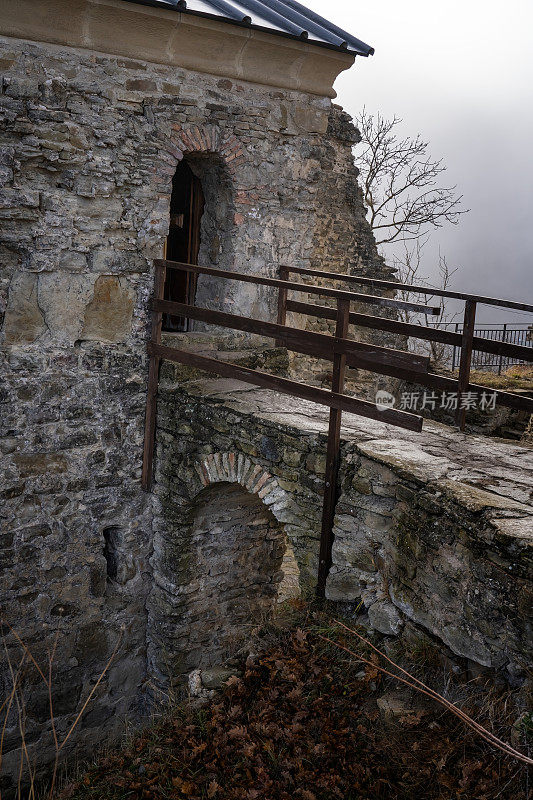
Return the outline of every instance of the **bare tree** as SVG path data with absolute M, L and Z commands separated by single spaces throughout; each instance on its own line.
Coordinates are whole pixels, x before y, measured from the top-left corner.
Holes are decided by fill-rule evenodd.
M 445 223 L 457 224 L 460 215 L 467 212 L 461 206 L 462 196 L 457 195 L 455 186 L 448 187 L 439 185 L 446 168 L 441 160 L 432 160 L 428 154 L 428 144 L 418 135 L 414 138 L 401 138 L 396 131 L 402 120 L 396 117 L 387 121 L 380 115 L 374 116 L 363 110 L 357 121 L 361 136 L 362 149 L 358 154 L 358 164 L 360 169 L 365 202 L 370 212 L 369 221 L 379 244 L 417 240 L 431 229 L 440 227 Z
M 427 242 L 427 238 L 418 240 L 410 247 L 404 243 L 404 251 L 402 255 L 397 255 L 392 258 L 392 265 L 396 271 L 399 282 L 409 285 L 415 284 L 429 287 L 425 299 L 426 303 L 432 302 L 440 305 L 441 314 L 436 322 L 425 314 L 424 325 L 439 329 L 445 329 L 457 318 L 457 313 L 448 315 L 445 298 L 432 296 L 432 288 L 428 282 L 429 279 L 421 274 L 423 248 Z M 436 342 L 410 338 L 408 348 L 419 353 L 429 355 L 434 368 L 438 370 L 445 369 L 449 361 L 449 345 Z M 446 258 L 439 251 L 439 262 L 438 269 L 439 275 L 438 288 L 445 290 L 449 288 L 453 276 L 459 268 L 451 269 Z M 401 309 L 397 311 L 400 321 L 410 323 L 416 322 L 419 315 L 405 309 Z M 407 302 L 420 301 L 420 295 L 413 295 L 408 288 L 397 291 L 397 298 Z

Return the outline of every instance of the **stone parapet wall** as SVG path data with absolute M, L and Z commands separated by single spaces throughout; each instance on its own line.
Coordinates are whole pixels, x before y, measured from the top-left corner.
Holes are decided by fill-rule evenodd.
M 336 512 L 333 563 L 327 586 L 327 598 L 363 615 L 371 627 L 388 636 L 434 640 L 450 656 L 474 665 L 499 670 L 516 686 L 525 682 L 531 646 L 531 622 L 533 530 L 532 476 L 533 456 L 529 448 L 467 437 L 430 422 L 423 434 L 411 434 L 345 414 L 341 468 L 341 493 Z M 164 390 L 157 458 L 158 536 L 170 541 L 177 514 L 197 496 L 202 486 L 202 467 L 230 483 L 233 470 L 238 481 L 262 496 L 283 526 L 294 550 L 303 591 L 312 594 L 315 588 L 322 499 L 327 415 L 316 406 L 222 379 L 197 381 L 185 388 Z M 154 653 L 163 646 L 154 636 L 150 645 Z M 160 565 L 166 561 L 164 546 L 159 549 Z
M 448 478 L 443 464 L 391 442 L 372 442 L 347 449 L 343 463 L 342 494 L 337 507 L 333 564 L 326 595 L 332 600 L 363 603 L 371 626 L 386 635 L 416 635 L 417 630 L 446 645 L 453 654 L 485 667 L 503 668 L 511 680 L 525 678 L 531 653 L 533 506 Z

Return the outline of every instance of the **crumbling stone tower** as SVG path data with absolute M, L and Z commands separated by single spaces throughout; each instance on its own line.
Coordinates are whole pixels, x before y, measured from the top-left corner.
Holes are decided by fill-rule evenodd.
M 142 685 L 146 674 L 147 600 L 152 590 L 153 499 L 140 488 L 142 437 L 147 374 L 148 301 L 153 283 L 152 261 L 172 245 L 169 232 L 185 225 L 178 171 L 184 163 L 198 196 L 195 233 L 189 226 L 188 255 L 203 264 L 275 276 L 281 263 L 386 277 L 366 220 L 351 151 L 357 135 L 347 115 L 332 103 L 335 76 L 372 50 L 351 37 L 347 42 L 309 18 L 308 39 L 289 18 L 285 29 L 270 17 L 254 22 L 226 18 L 221 12 L 201 13 L 169 2 L 126 0 L 6 0 L 0 22 L 0 220 L 1 426 L 2 614 L 40 659 L 58 632 L 55 679 L 57 725 L 64 730 L 122 635 L 121 649 L 71 744 L 84 750 L 118 730 L 125 715 L 143 709 Z M 228 287 L 200 280 L 196 289 L 198 302 L 265 318 L 273 318 L 275 297 L 258 289 Z M 44 765 L 53 755 L 43 685 L 30 676 L 27 733 L 31 750 Z M 19 743 L 15 720 L 9 720 L 4 765 L 16 765 Z

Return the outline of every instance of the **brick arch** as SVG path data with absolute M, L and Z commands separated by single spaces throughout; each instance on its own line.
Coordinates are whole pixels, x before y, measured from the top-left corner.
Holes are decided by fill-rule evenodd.
M 242 454 L 227 452 L 208 455 L 194 465 L 203 489 L 218 483 L 239 484 L 248 492 L 257 496 L 270 511 L 276 520 L 283 525 L 291 516 L 291 496 L 283 490 L 276 479 L 259 464 L 255 463 Z M 282 571 L 284 576 L 279 587 L 278 602 L 301 595 L 300 572 L 291 541 L 285 531 L 285 553 L 283 558 Z
M 245 455 L 230 452 L 224 453 L 219 452 L 207 456 L 195 464 L 195 468 L 203 488 L 215 483 L 238 483 L 247 491 L 255 494 L 269 507 L 278 521 L 284 523 L 286 516 L 286 512 L 291 504 L 290 496 L 280 487 L 278 481 L 259 464 L 253 462 Z
M 217 154 L 230 174 L 235 174 L 239 165 L 245 160 L 245 151 L 242 144 L 235 135 L 214 125 L 184 127 L 175 123 L 170 134 L 168 151 L 170 155 L 176 159 L 176 163 L 188 154 L 197 153 L 210 153 Z
M 149 183 L 151 199 L 148 203 L 147 215 L 139 224 L 138 235 L 140 242 L 148 248 L 147 257 L 161 257 L 161 247 L 168 230 L 172 181 L 178 164 L 188 155 L 195 154 L 216 156 L 232 186 L 232 205 L 235 209 L 232 224 L 241 224 L 247 207 L 247 196 L 243 190 L 237 188 L 239 168 L 246 162 L 246 152 L 244 146 L 234 134 L 215 125 L 183 126 L 175 123 L 169 131 L 156 130 L 155 141 L 158 150 Z

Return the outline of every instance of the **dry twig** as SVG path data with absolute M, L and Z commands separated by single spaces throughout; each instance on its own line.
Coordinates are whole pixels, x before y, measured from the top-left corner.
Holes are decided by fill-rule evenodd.
M 371 661 L 360 654 L 320 634 L 320 638 L 343 650 L 364 663 L 424 695 L 429 697 L 442 705 L 448 710 L 454 714 L 486 741 L 501 751 L 506 755 L 514 758 L 528 765 L 533 765 L 533 760 L 497 737 L 474 720 L 454 704 L 419 680 L 397 664 L 368 640 L 356 631 L 350 628 L 338 620 L 334 620 L 334 622 L 364 643 L 401 673 L 407 676 L 408 680 Z

